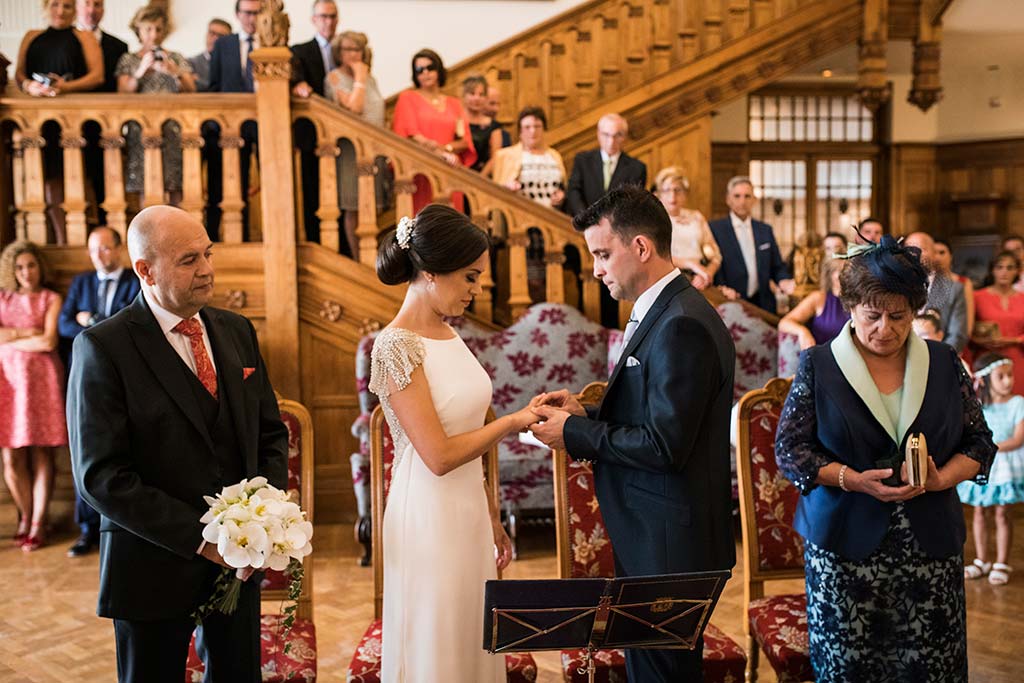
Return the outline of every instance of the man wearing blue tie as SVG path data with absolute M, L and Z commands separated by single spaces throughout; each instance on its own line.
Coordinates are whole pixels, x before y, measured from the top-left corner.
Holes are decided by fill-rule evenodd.
M 122 241 L 118 232 L 108 227 L 97 227 L 90 233 L 87 244 L 89 256 L 96 270 L 77 275 L 72 281 L 58 320 L 58 329 L 65 355 L 65 365 L 70 371 L 70 345 L 74 338 L 87 328 L 95 325 L 129 305 L 140 292 L 139 281 L 132 271 L 124 268 L 121 261 L 122 253 Z M 82 500 L 76 491 L 76 520 L 80 527 L 81 535 L 68 551 L 69 557 L 77 557 L 88 554 L 98 547 L 100 517 L 97 512 Z

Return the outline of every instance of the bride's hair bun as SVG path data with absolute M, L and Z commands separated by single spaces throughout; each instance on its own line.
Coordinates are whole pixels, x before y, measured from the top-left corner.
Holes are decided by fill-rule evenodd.
M 421 272 L 440 274 L 451 273 L 471 265 L 489 248 L 489 237 L 463 214 L 450 207 L 437 204 L 430 204 L 422 209 L 413 222 L 406 248 L 397 240 L 397 229 L 388 230 L 383 236 L 379 244 L 376 265 L 377 276 L 384 284 L 395 285 L 411 281 Z

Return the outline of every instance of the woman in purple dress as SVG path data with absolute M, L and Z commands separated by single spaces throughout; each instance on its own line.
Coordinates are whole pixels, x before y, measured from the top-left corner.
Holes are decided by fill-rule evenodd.
M 845 261 L 827 256 L 822 263 L 820 282 L 821 288 L 805 297 L 796 307 L 780 320 L 778 327 L 779 331 L 798 336 L 800 349 L 804 350 L 813 346 L 831 341 L 850 319 L 849 313 L 844 310 L 839 298 L 840 291 L 839 276 L 842 271 Z

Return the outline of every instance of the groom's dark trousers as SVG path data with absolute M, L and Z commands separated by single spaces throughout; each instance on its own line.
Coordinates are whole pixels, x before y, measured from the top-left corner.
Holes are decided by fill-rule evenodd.
M 242 479 L 261 475 L 280 488 L 286 487 L 287 436 L 250 321 L 236 314 L 207 306 L 200 313 L 210 340 L 217 377 L 217 398 L 212 396 L 172 347 L 141 293 L 129 307 L 76 337 L 66 404 L 74 478 L 85 500 L 101 513 L 98 615 L 114 619 L 119 682 L 124 683 L 182 683 L 193 624 L 189 615 L 208 597 L 221 567 L 196 554 L 202 542 L 200 518 L 208 507 L 202 498 Z M 258 576 L 245 583 L 237 613 L 208 619 L 197 631 L 197 648 L 207 665 L 206 683 L 257 683 L 260 679 Z
M 619 577 L 729 569 L 736 563 L 731 520 L 731 490 L 729 446 L 729 416 L 732 403 L 735 351 L 729 331 L 705 298 L 681 274 L 668 284 L 645 315 L 619 359 L 600 405 L 583 417 L 573 416 L 566 421 L 563 434 L 568 453 L 575 459 L 593 460 L 596 493 L 612 544 Z M 702 680 L 702 643 L 693 651 L 663 650 L 626 650 L 628 680 L 640 683 L 688 683 Z

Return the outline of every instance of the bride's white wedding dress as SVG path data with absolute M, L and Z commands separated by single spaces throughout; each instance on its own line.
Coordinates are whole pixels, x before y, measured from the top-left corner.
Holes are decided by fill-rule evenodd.
M 385 328 L 376 338 L 372 354 L 370 390 L 379 396 L 394 440 L 395 458 L 383 526 L 384 588 L 381 681 L 387 683 L 422 681 L 426 683 L 487 683 L 505 680 L 504 657 L 489 655 L 482 647 L 484 580 L 496 578 L 495 551 L 481 463 L 478 458 L 438 478 L 428 469 L 410 443 L 388 400 L 389 380 L 394 391 L 406 388 L 413 371 L 422 364 L 434 406 L 447 435 L 456 435 L 482 427 L 491 401 L 491 381 L 483 368 L 458 336 L 442 340 L 425 338 L 402 328 Z

